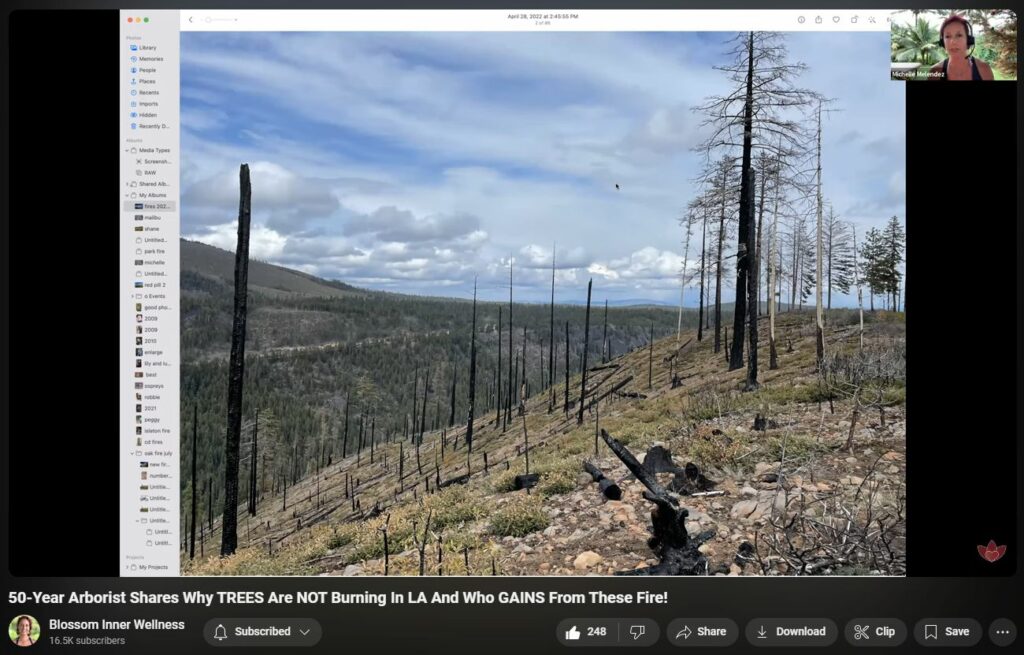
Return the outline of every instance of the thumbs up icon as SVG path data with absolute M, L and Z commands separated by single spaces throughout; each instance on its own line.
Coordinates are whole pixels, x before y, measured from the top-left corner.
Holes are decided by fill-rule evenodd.
M 566 640 L 576 640 L 580 639 L 580 632 L 574 624 L 565 634 Z

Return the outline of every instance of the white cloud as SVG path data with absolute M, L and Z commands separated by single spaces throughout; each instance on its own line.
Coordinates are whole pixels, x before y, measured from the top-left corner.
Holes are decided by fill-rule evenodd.
M 596 262 L 589 267 L 590 272 L 601 275 L 613 280 L 621 279 L 626 280 L 657 280 L 667 278 L 677 278 L 682 268 L 683 256 L 670 251 L 662 251 L 652 246 L 648 246 L 634 252 L 627 257 L 614 259 L 606 263 Z
M 230 244 L 237 210 L 237 165 L 252 161 L 254 236 L 259 228 L 264 250 L 300 269 L 353 283 L 429 291 L 430 279 L 439 286 L 468 285 L 476 273 L 485 289 L 507 285 L 507 257 L 514 252 L 515 293 L 541 299 L 550 285 L 551 242 L 559 243 L 556 282 L 560 289 L 585 285 L 587 276 L 654 293 L 678 283 L 682 234 L 676 219 L 696 192 L 692 183 L 702 158 L 689 149 L 702 138 L 698 119 L 689 108 L 725 88 L 722 74 L 711 69 L 722 35 L 619 34 L 249 33 L 234 36 L 183 34 L 183 98 L 196 121 L 183 131 L 183 227 L 203 240 Z M 825 125 L 825 194 L 848 219 L 875 220 L 875 215 L 902 213 L 903 102 L 901 88 L 888 82 L 886 61 L 865 68 L 862 55 L 868 42 L 886 53 L 885 35 L 807 35 L 787 39 L 795 56 L 813 64 L 802 83 L 837 99 L 844 112 Z M 225 107 L 237 125 L 222 121 Z
M 285 232 L 300 228 L 311 219 L 328 216 L 341 207 L 326 181 L 300 175 L 277 164 L 266 161 L 257 161 L 249 164 L 251 187 L 251 205 L 254 212 L 266 212 L 265 224 L 269 227 Z M 183 202 L 196 209 L 227 213 L 238 211 L 240 192 L 239 173 L 236 169 L 219 173 L 190 185 L 183 196 Z

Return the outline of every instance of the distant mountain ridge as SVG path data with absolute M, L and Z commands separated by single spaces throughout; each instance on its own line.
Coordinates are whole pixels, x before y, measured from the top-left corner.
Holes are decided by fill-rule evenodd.
M 347 297 L 356 294 L 364 295 L 385 294 L 392 298 L 403 297 L 436 298 L 440 300 L 465 301 L 464 298 L 437 296 L 421 296 L 364 289 L 338 281 L 321 278 L 282 266 L 267 263 L 250 258 L 248 273 L 248 285 L 250 290 L 273 296 Z M 216 279 L 232 288 L 234 281 L 234 253 L 200 242 L 181 239 L 181 270 Z M 673 303 L 649 299 L 608 300 L 609 307 L 650 307 L 669 308 L 678 306 Z M 585 299 L 575 300 L 559 299 L 558 304 L 578 306 L 586 304 Z M 526 304 L 547 304 L 524 301 L 520 301 Z
M 248 285 L 251 290 L 271 295 L 288 296 L 342 297 L 371 292 L 340 282 L 322 279 L 302 272 L 250 258 L 248 270 Z M 234 253 L 199 242 L 181 239 L 180 248 L 181 270 L 220 280 L 233 288 L 234 280 Z

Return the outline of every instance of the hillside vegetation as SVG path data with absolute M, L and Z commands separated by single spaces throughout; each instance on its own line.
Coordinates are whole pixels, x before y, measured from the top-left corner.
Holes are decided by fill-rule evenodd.
M 421 562 L 426 575 L 607 574 L 647 566 L 657 561 L 648 545 L 651 504 L 642 498 L 642 487 L 596 435 L 599 426 L 627 445 L 640 460 L 651 445 L 664 445 L 680 466 L 693 461 L 722 494 L 678 498 L 688 511 L 687 532 L 712 534 L 701 547 L 710 573 L 738 575 L 821 574 L 902 574 L 905 570 L 904 538 L 905 462 L 905 340 L 901 314 L 869 314 L 862 351 L 853 311 L 832 311 L 826 333 L 829 355 L 828 375 L 816 374 L 813 314 L 781 314 L 777 329 L 780 345 L 778 370 L 763 370 L 761 389 L 742 393 L 744 370 L 728 372 L 724 353 L 714 353 L 710 338 L 697 343 L 694 330 L 658 339 L 651 350 L 641 347 L 589 372 L 588 384 L 598 395 L 630 377 L 629 382 L 585 412 L 582 424 L 562 410 L 563 387 L 556 385 L 554 411 L 550 411 L 548 391 L 533 395 L 505 430 L 492 411 L 477 417 L 472 455 L 461 438 L 466 426 L 429 431 L 418 448 L 401 434 L 353 457 L 335 459 L 281 491 L 265 489 L 256 516 L 239 518 L 240 551 L 228 558 L 208 556 L 182 560 L 184 574 L 266 575 L 271 574 L 379 575 L 385 573 L 384 534 L 388 536 L 388 574 L 420 574 Z M 581 466 L 588 459 L 623 488 L 621 501 L 607 501 Z M 526 472 L 527 438 L 530 472 L 540 474 L 539 484 L 528 492 L 514 489 L 514 476 Z M 208 543 L 219 544 L 217 520 L 204 536 Z M 851 376 L 846 358 L 859 358 L 861 374 Z M 570 397 L 579 397 L 579 375 L 570 380 Z M 438 485 L 468 474 L 466 484 Z M 857 377 L 856 412 L 850 384 Z M 764 430 L 753 429 L 757 415 L 764 419 Z

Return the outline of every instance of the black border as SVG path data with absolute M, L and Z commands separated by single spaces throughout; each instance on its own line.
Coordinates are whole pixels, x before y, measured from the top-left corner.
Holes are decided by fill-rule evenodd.
M 909 322 L 913 378 L 918 356 L 932 363 L 925 374 L 940 379 L 951 391 L 918 400 L 918 380 L 908 384 L 908 411 L 935 415 L 935 433 L 953 447 L 926 470 L 909 463 L 911 573 L 922 548 L 950 561 L 952 549 L 985 542 L 983 528 L 1001 516 L 982 506 L 994 485 L 1000 498 L 1011 497 L 1019 521 L 1009 536 L 1008 577 L 911 577 L 906 579 L 754 580 L 491 579 L 369 580 L 172 578 L 144 580 L 103 577 L 98 571 L 72 582 L 52 577 L 12 578 L 7 567 L 0 567 L 4 590 L 67 591 L 221 589 L 433 590 L 448 589 L 669 590 L 670 607 L 567 608 L 498 606 L 420 607 L 400 611 L 353 607 L 182 609 L 173 613 L 188 620 L 189 634 L 149 644 L 153 652 L 176 652 L 203 645 L 197 629 L 211 616 L 315 615 L 330 629 L 322 644 L 338 647 L 380 646 L 382 633 L 393 646 L 452 652 L 521 652 L 525 648 L 552 648 L 556 623 L 570 616 L 650 616 L 663 624 L 677 616 L 730 616 L 741 624 L 756 616 L 832 616 L 841 625 L 856 616 L 900 616 L 910 625 L 925 616 L 974 616 L 984 623 L 1004 615 L 1021 623 L 1022 593 L 1014 555 L 1024 542 L 1020 519 L 1022 451 L 1001 458 L 981 457 L 986 439 L 1010 438 L 1019 445 L 1024 416 L 1024 333 L 1021 329 L 1024 238 L 1021 224 L 1022 133 L 989 132 L 989 126 L 1006 124 L 987 106 L 958 103 L 926 132 L 908 138 L 908 145 L 934 159 L 908 152 L 908 256 L 912 262 Z M 67 503 L 117 480 L 95 471 L 93 456 L 102 439 L 102 404 L 87 391 L 103 385 L 87 354 L 102 350 L 103 332 L 95 322 L 106 300 L 76 297 L 102 276 L 106 250 L 94 229 L 108 199 L 96 187 L 114 188 L 101 170 L 117 171 L 115 150 L 105 159 L 111 135 L 95 126 L 107 124 L 97 102 L 106 92 L 87 56 L 103 40 L 88 28 L 88 12 L 77 12 L 63 55 L 27 116 L 38 117 L 45 126 L 12 134 L 8 115 L 0 158 L 0 197 L 10 198 L 0 235 L 0 295 L 0 412 L 5 440 L 14 435 L 39 464 L 21 471 L 19 459 L 0 458 L 0 472 L 19 490 L 22 472 L 41 494 L 25 507 L 31 527 L 56 525 L 65 529 L 37 542 L 48 558 L 45 575 L 58 576 L 69 567 L 80 576 L 83 562 L 104 562 L 103 541 L 116 533 L 116 513 L 94 502 L 75 512 Z M 30 604 L 8 610 L 68 618 L 156 616 L 170 619 L 168 607 L 62 607 Z M 930 226 L 990 221 L 997 217 L 1015 221 L 956 244 L 921 236 L 918 219 Z M 961 140 L 970 177 L 966 195 L 940 163 L 949 160 L 948 150 L 933 148 L 951 133 Z M 18 142 L 72 135 L 82 146 L 72 162 L 66 149 L 40 148 L 22 157 Z M 764 8 L 764 2 L 643 2 L 629 8 Z M 288 7 L 428 8 L 416 2 L 312 3 L 289 3 Z M 930 89 L 908 89 L 908 107 L 928 111 L 945 106 Z M 1017 143 L 1008 167 L 985 168 L 987 151 Z M 190 2 L 191 7 L 230 8 L 283 7 L 283 2 Z M 979 291 L 979 272 L 963 270 L 969 260 L 992 270 L 997 283 L 988 295 Z M 15 0 L 9 7 L 82 8 L 83 2 Z M 913 499 L 917 482 L 928 477 L 942 482 L 942 495 Z M 1017 190 L 1015 201 L 983 211 L 980 205 L 1008 186 Z M 929 197 L 915 199 L 912 167 L 921 160 Z M 619 8 L 623 0 L 556 3 L 559 8 Z M 48 20 L 33 45 L 54 44 L 55 24 Z M 954 321 L 947 312 L 929 312 L 954 298 L 963 311 Z M 957 375 L 953 354 L 972 359 L 971 376 Z M 480 2 L 436 2 L 434 8 L 487 8 Z M 535 8 L 548 2 L 500 2 L 489 8 Z M 779 2 L 777 8 L 826 8 L 823 2 Z M 1014 86 L 1013 125 L 1018 125 L 1023 86 Z M 3 12 L 4 32 L 15 45 L 11 26 L 23 17 Z M 39 318 L 61 310 L 67 316 L 57 329 Z M 0 505 L 0 526 L 12 524 L 8 495 Z M 969 413 L 946 410 L 965 401 L 982 404 Z M 916 272 L 931 263 L 941 275 L 933 281 Z M 14 333 L 23 369 L 11 369 Z M 931 536 L 916 533 L 917 521 L 936 524 Z M 24 288 L 12 297 L 10 281 L 16 270 Z M 907 432 L 913 451 L 929 435 Z M 5 82 L 12 82 L 8 50 L 3 49 Z M 10 93 L 24 87 L 0 85 L 10 112 Z M 168 4 L 141 0 L 134 7 L 159 8 Z M 89 261 L 81 262 L 82 242 L 91 245 Z M 932 7 L 934 3 L 907 1 L 901 7 Z M 0 557 L 9 558 L 7 539 L 0 539 Z M 976 576 L 996 572 L 979 561 Z M 1015 325 L 1008 304 L 1011 293 L 1016 303 Z M 19 329 L 14 332 L 11 317 L 17 307 Z M 943 248 L 957 245 L 947 262 Z M 929 204 L 929 198 L 945 198 L 943 205 Z M 43 171 L 41 180 L 21 173 Z M 912 637 L 902 650 L 915 650 Z M 1008 345 L 1016 334 L 1014 353 Z

